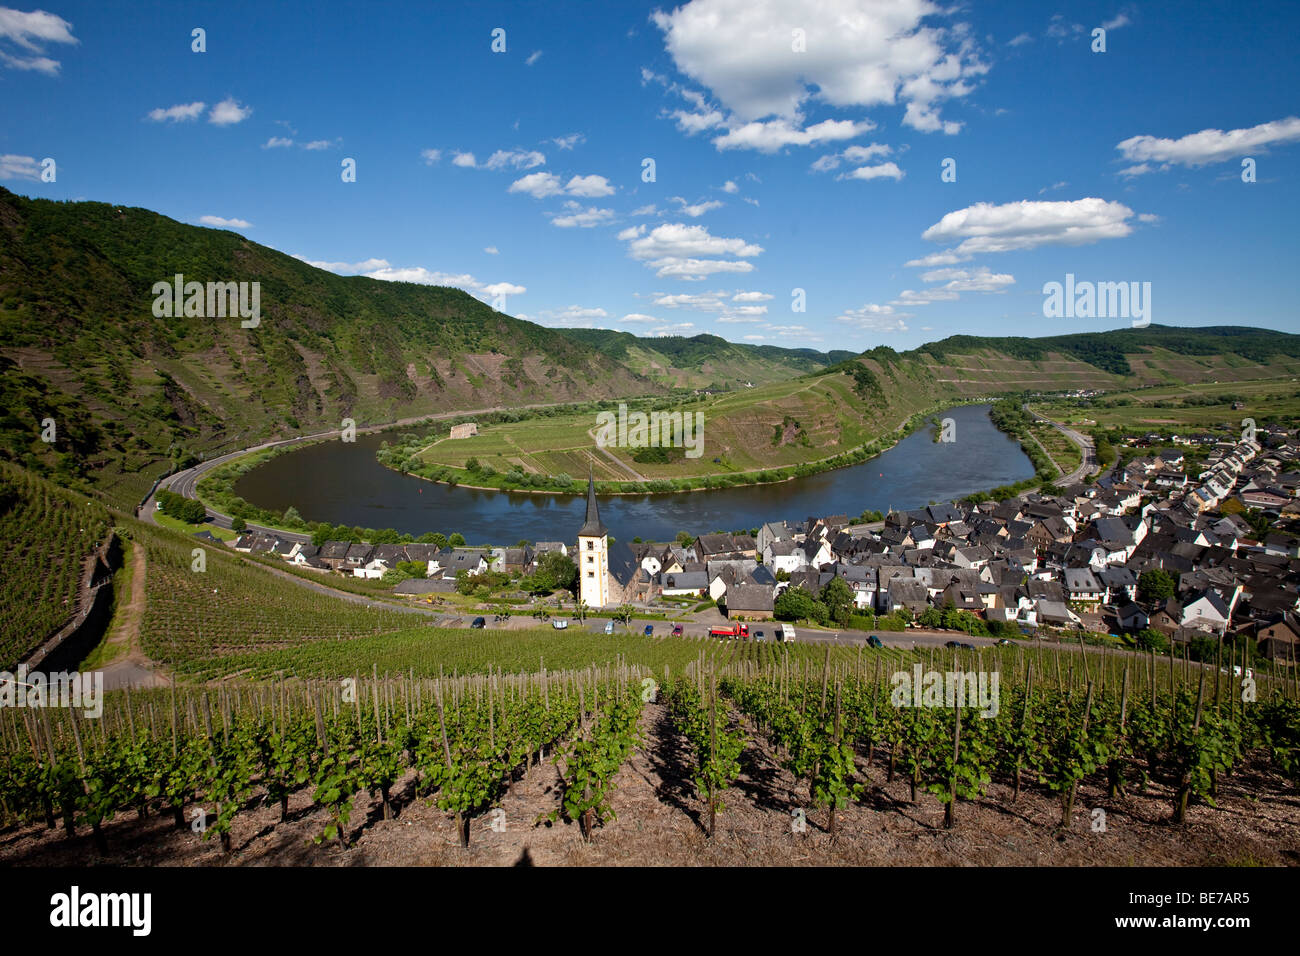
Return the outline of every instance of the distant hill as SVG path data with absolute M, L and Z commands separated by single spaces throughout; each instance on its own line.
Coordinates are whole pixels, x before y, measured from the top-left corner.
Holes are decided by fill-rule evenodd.
M 335 427 L 347 416 L 364 425 L 458 409 L 520 405 L 654 392 L 661 387 L 580 340 L 501 314 L 461 290 L 334 275 L 227 231 L 190 226 L 149 211 L 94 202 L 68 203 L 26 199 L 0 188 L 0 437 L 7 456 L 47 469 L 121 476 L 120 501 L 149 486 L 136 475 L 161 472 L 172 454 L 243 447 L 268 438 Z M 261 282 L 261 322 L 257 328 L 242 328 L 239 319 L 155 318 L 153 285 L 179 273 L 189 282 Z M 39 422 L 53 417 L 59 439 L 52 445 L 39 440 Z
M 787 379 L 814 371 L 853 357 L 854 353 L 840 350 L 825 353 L 810 349 L 794 349 L 775 346 L 732 343 L 716 335 L 703 334 L 691 337 L 673 336 L 645 338 L 621 331 L 600 329 L 565 329 L 559 331 L 576 341 L 589 345 L 641 375 L 668 386 L 696 388 L 732 387 L 748 382 L 758 385 Z

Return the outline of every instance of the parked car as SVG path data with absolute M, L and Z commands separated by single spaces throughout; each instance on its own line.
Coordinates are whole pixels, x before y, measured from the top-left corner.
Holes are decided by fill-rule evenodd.
M 876 649 L 883 648 L 883 643 L 880 638 L 874 635 L 870 635 L 867 640 L 868 646 Z
M 672 636 L 677 637 L 683 636 L 684 632 L 684 628 L 682 624 L 676 624 L 672 630 Z
M 647 624 L 644 628 L 644 636 L 648 637 L 653 636 L 654 630 L 653 625 Z
M 765 635 L 762 630 L 758 630 L 754 632 L 753 637 L 754 641 L 759 642 L 763 642 L 765 639 Z
M 962 649 L 971 650 L 975 650 L 974 645 L 967 643 L 962 643 L 958 645 Z
M 568 625 L 568 621 L 565 619 L 556 619 L 552 621 L 552 627 L 557 630 L 567 629 Z
M 614 621 L 610 620 L 605 623 L 604 629 L 604 633 L 608 635 L 612 634 L 614 629 Z
M 795 629 L 792 625 L 786 624 L 776 628 L 775 632 L 776 640 L 782 642 L 793 642 L 796 638 L 796 633 Z
M 486 627 L 486 622 L 485 618 L 480 616 L 475 618 L 471 624 L 471 628 L 476 629 L 482 629 Z
M 1010 646 L 1014 643 L 1009 639 L 1005 638 L 1001 638 L 996 641 L 996 646 Z
M 946 642 L 945 647 L 953 649 L 958 649 L 963 646 L 960 641 L 952 640 Z

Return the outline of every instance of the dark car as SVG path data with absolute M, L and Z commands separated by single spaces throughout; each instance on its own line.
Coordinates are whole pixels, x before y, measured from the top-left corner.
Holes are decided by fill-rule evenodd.
M 962 649 L 971 650 L 975 650 L 974 645 L 967 643 L 962 643 L 958 645 Z
M 945 643 L 945 647 L 954 649 L 958 649 L 963 647 L 962 643 L 955 640 L 951 640 Z
M 879 649 L 884 647 L 883 642 L 875 635 L 868 636 L 867 642 L 868 646 Z
M 762 630 L 758 630 L 753 633 L 753 638 L 755 642 L 761 642 L 765 641 L 765 635 Z
M 644 629 L 644 636 L 653 636 L 654 630 L 653 625 L 647 624 Z
M 1002 638 L 996 641 L 996 646 L 1009 646 L 1014 645 L 1012 641 L 1006 638 Z
M 486 622 L 485 618 L 480 616 L 474 619 L 470 626 L 475 629 L 482 629 L 486 627 Z

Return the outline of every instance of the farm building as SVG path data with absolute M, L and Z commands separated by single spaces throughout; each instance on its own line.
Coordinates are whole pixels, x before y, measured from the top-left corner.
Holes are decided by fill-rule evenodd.
M 478 435 L 477 423 L 464 423 L 451 426 L 450 439 L 462 439 Z

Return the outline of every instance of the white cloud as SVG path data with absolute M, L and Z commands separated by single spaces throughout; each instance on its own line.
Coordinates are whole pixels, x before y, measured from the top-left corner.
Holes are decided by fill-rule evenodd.
M 1032 42 L 1033 39 L 1031 35 L 1027 33 L 1020 33 L 1007 43 L 1008 46 L 1015 47 Z
M 929 254 L 921 258 L 907 261 L 903 264 L 908 267 L 930 267 L 956 264 L 968 260 L 969 256 L 959 255 L 950 251 L 942 251 Z
M 747 291 L 743 292 L 739 292 L 732 296 L 732 301 L 737 302 L 758 302 L 769 301 L 775 297 L 770 294 L 754 291 Z
M 563 228 L 575 227 L 588 228 L 608 222 L 614 218 L 614 210 L 594 207 L 589 207 L 584 210 L 578 202 L 568 201 L 565 205 L 566 213 L 562 215 L 556 215 L 552 217 L 552 225 Z
M 170 121 L 174 122 L 191 121 L 198 118 L 206 107 L 204 102 L 199 101 L 187 104 L 180 104 L 165 108 L 156 108 L 147 113 L 147 118 L 156 122 Z
M 641 216 L 654 215 L 658 208 L 653 204 L 649 204 L 633 210 L 630 215 L 635 216 Z
M 542 55 L 542 50 L 537 50 L 530 54 L 525 60 L 525 64 L 530 67 L 535 64 Z
M 302 144 L 302 148 L 311 151 L 317 151 L 332 148 L 342 141 L 320 140 L 316 140 Z
M 919 292 L 912 290 L 905 290 L 894 300 L 888 303 L 892 306 L 916 306 L 925 305 L 938 301 L 950 301 L 960 299 L 958 292 L 936 289 L 930 289 Z
M 622 317 L 621 322 L 628 323 L 655 323 L 661 321 L 656 317 L 641 313 L 628 313 Z
M 742 260 L 762 254 L 763 248 L 739 238 L 714 237 L 704 226 L 672 223 L 658 226 L 645 235 L 629 240 L 629 255 L 656 270 L 656 276 L 697 280 L 716 273 L 746 273 L 752 271 L 753 264 Z
M 958 292 L 1003 292 L 1006 287 L 1015 283 L 1013 275 L 992 273 L 986 266 L 975 269 L 963 269 L 943 268 L 923 273 L 921 279 L 927 283 L 944 282 L 943 289 Z
M 37 72 L 52 76 L 57 75 L 61 67 L 60 62 L 43 55 L 45 44 L 56 43 L 76 45 L 80 42 L 72 35 L 72 24 L 56 15 L 42 10 L 26 12 L 0 6 L 0 38 L 13 43 L 24 52 L 16 56 L 0 49 L 0 60 L 12 69 Z
M 1154 214 L 1149 214 L 1145 213 L 1143 214 L 1139 214 L 1138 218 L 1141 223 L 1154 224 L 1161 222 L 1161 216 Z
M 508 192 L 513 193 L 519 192 L 528 194 L 536 198 L 541 198 L 561 194 L 563 190 L 558 177 L 554 174 L 547 172 L 535 172 L 527 175 L 517 180 L 508 187 Z
M 441 150 L 430 148 L 421 151 L 420 156 L 426 165 L 432 165 L 440 160 L 441 156 Z
M 547 319 L 563 323 L 567 323 L 608 317 L 608 313 L 602 308 L 591 308 L 572 305 L 561 311 L 545 310 L 538 311 L 538 315 Z
M 754 121 L 732 129 L 712 141 L 719 150 L 742 148 L 757 150 L 764 153 L 773 153 L 786 146 L 804 146 L 853 138 L 875 128 L 875 124 L 868 121 L 833 120 L 829 119 L 803 129 L 797 127 L 803 118 L 797 116 L 794 122 L 779 118 L 769 121 Z
M 537 151 L 509 150 L 496 150 L 483 164 L 484 168 L 495 170 L 509 167 L 516 169 L 527 169 L 546 164 L 546 159 L 544 155 Z
M 1102 28 L 1108 31 L 1116 29 L 1127 25 L 1131 22 L 1126 12 L 1121 11 L 1112 19 L 1102 23 Z
M 839 179 L 855 179 L 867 181 L 880 178 L 891 178 L 895 180 L 901 180 L 905 174 L 893 161 L 873 166 L 863 166 L 841 175 Z
M 601 197 L 611 195 L 615 192 L 615 188 L 609 184 L 605 177 L 593 174 L 585 176 L 573 176 L 564 188 L 567 194 L 589 198 Z
M 903 319 L 910 317 L 910 313 L 897 312 L 892 305 L 869 303 L 857 309 L 846 310 L 835 318 L 839 321 L 851 324 L 862 330 L 882 333 L 905 332 L 909 329 Z
M 245 220 L 234 218 L 229 219 L 217 216 L 209 215 L 200 216 L 199 222 L 203 225 L 220 228 L 237 228 L 244 229 L 251 228 L 252 224 Z
M 464 168 L 472 168 L 476 166 L 476 159 L 474 153 L 470 152 L 455 151 L 452 160 L 453 165 Z
M 670 201 L 677 202 L 680 206 L 679 212 L 691 218 L 696 218 L 714 209 L 720 208 L 725 204 L 717 200 L 711 200 L 695 204 L 691 204 L 681 197 L 670 197 Z
M 489 246 L 484 248 L 484 252 L 491 255 L 495 255 L 499 254 L 498 248 L 494 246 Z
M 622 240 L 632 239 L 644 234 L 646 230 L 646 226 L 643 224 L 635 226 L 628 227 L 620 231 L 617 235 L 617 239 Z
M 738 192 L 739 188 L 735 182 L 728 179 L 720 188 L 723 191 L 730 194 L 734 194 Z
M 669 325 L 666 325 L 655 328 L 649 331 L 649 335 L 656 337 L 660 337 L 682 335 L 695 328 L 693 323 L 686 322 Z
M 0 179 L 25 179 L 35 181 L 40 181 L 41 168 L 34 157 L 10 154 L 0 155 Z
M 653 301 L 655 305 L 671 309 L 683 309 L 704 312 L 724 312 L 730 308 L 725 299 L 729 293 L 724 290 L 704 293 L 694 294 L 657 294 Z
M 1040 189 L 1038 194 L 1041 195 L 1049 191 L 1054 191 L 1068 186 L 1068 181 L 1059 181 L 1049 186 L 1044 187 Z
M 290 138 L 272 136 L 262 147 L 263 149 L 292 147 L 294 141 Z
M 955 131 L 956 124 L 941 120 L 936 109 L 940 101 L 968 96 L 974 79 L 987 72 L 969 31 L 961 24 L 942 26 L 933 21 L 948 12 L 928 0 L 899 0 L 889 3 L 865 3 L 860 0 L 692 0 L 669 13 L 657 10 L 651 18 L 663 32 L 666 49 L 680 72 L 708 89 L 728 114 L 725 121 L 731 132 L 713 141 L 718 148 L 756 148 L 770 153 L 784 145 L 806 145 L 841 128 L 824 126 L 821 137 L 800 141 L 802 120 L 810 101 L 836 108 L 865 108 L 906 104 L 904 124 L 923 130 Z M 694 114 L 677 114 L 679 126 L 692 122 L 705 129 L 711 113 L 697 109 Z M 806 50 L 792 51 L 792 30 L 795 26 L 805 31 Z M 775 116 L 781 125 L 756 122 Z
M 1236 129 L 1225 132 L 1217 129 L 1206 129 L 1174 140 L 1146 135 L 1135 136 L 1120 142 L 1116 147 L 1126 160 L 1142 164 L 1124 169 L 1121 174 L 1132 176 L 1152 171 L 1147 161 L 1165 164 L 1162 169 L 1174 165 L 1197 167 L 1222 162 L 1279 145 L 1300 140 L 1300 118 L 1293 116 L 1265 123 L 1253 127 Z
M 947 253 L 955 257 L 943 263 L 936 260 L 924 264 L 947 264 L 968 259 L 976 254 L 1035 248 L 1045 245 L 1077 246 L 1129 235 L 1133 229 L 1128 220 L 1135 213 L 1122 203 L 1091 197 L 1072 201 L 1021 201 L 998 205 L 980 203 L 949 213 L 922 233 L 922 238 L 941 243 L 963 240 Z
M 234 99 L 229 97 L 213 106 L 209 114 L 209 123 L 220 126 L 226 126 L 236 124 L 247 118 L 252 112 L 252 108 L 244 106 Z
M 561 150 L 571 150 L 585 141 L 586 137 L 581 133 L 573 133 L 566 136 L 554 138 L 550 141 Z

